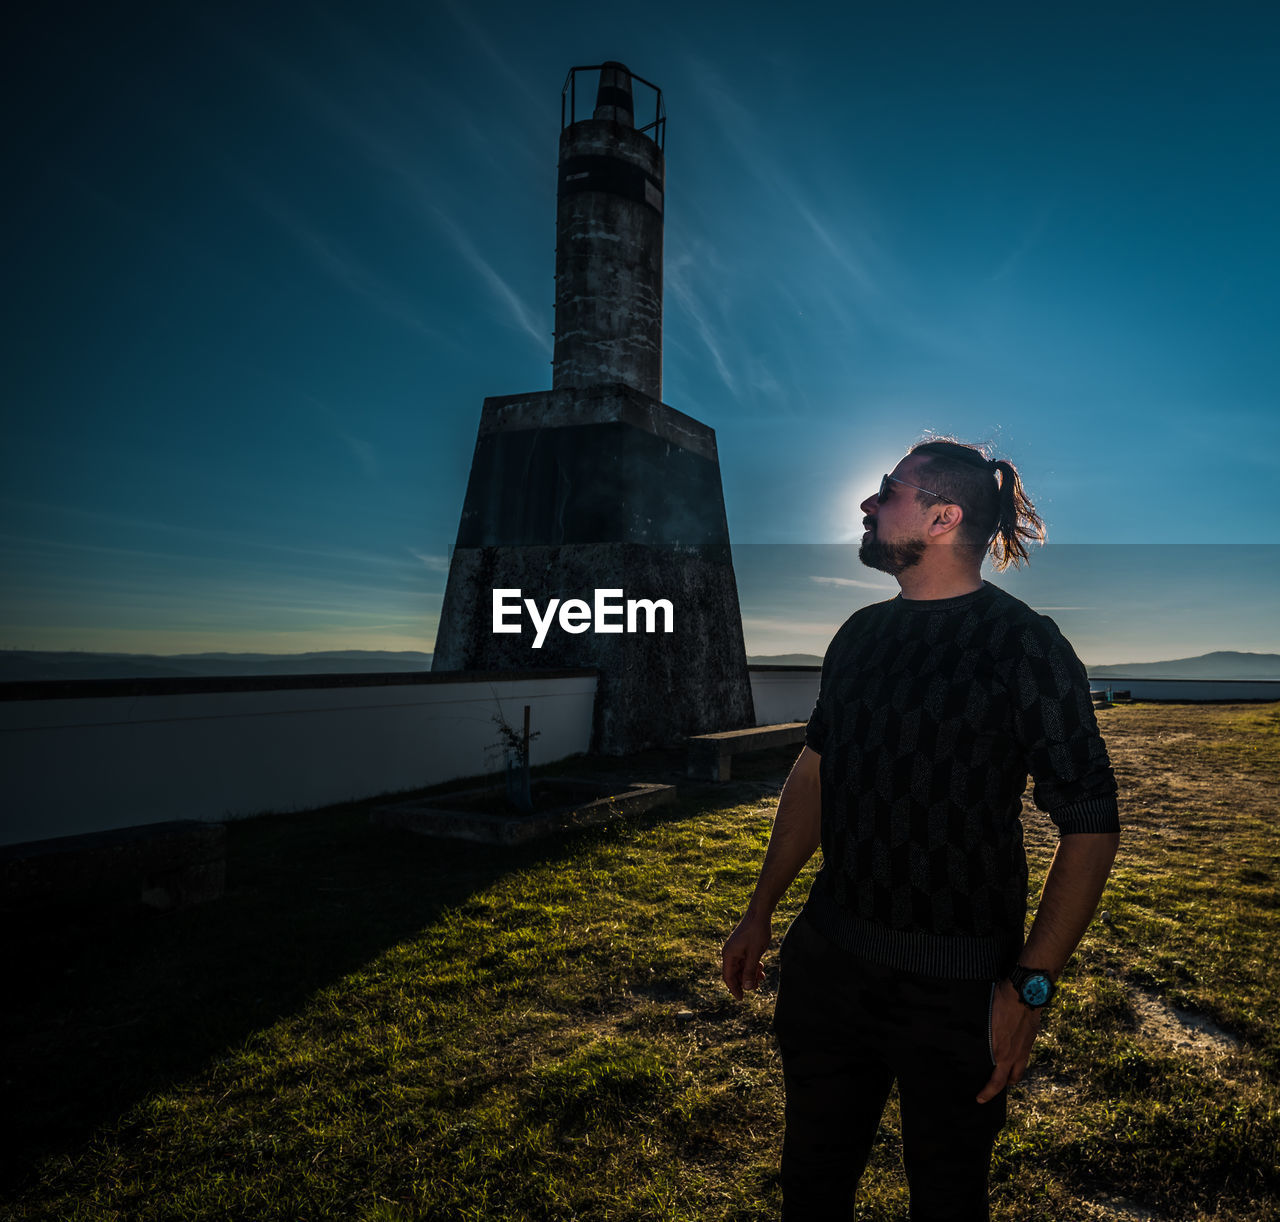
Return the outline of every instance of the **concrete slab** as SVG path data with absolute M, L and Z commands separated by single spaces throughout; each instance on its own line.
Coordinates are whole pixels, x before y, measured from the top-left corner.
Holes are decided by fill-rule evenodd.
M 691 736 L 688 740 L 688 776 L 707 781 L 728 781 L 731 777 L 732 756 L 741 752 L 763 750 L 779 746 L 804 742 L 808 722 L 793 722 Z
M 439 797 L 409 800 L 372 809 L 370 822 L 378 826 L 403 828 L 427 836 L 507 846 L 529 842 L 570 828 L 593 826 L 628 817 L 676 801 L 676 786 L 651 783 L 631 783 L 620 789 L 590 780 L 550 777 L 537 779 L 532 786 L 536 804 L 540 787 L 563 799 L 558 805 L 528 813 L 495 814 L 478 808 L 494 797 L 494 790 L 475 789 Z

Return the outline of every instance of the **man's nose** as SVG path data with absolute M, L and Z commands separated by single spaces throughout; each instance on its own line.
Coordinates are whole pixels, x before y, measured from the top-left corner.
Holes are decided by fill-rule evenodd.
M 878 494 L 873 494 L 861 503 L 860 508 L 864 515 L 874 516 L 878 512 L 879 504 Z

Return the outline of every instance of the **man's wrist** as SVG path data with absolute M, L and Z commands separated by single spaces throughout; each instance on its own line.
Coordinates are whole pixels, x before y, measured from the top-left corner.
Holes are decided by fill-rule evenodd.
M 1056 986 L 1050 972 L 1046 969 L 1019 964 L 1010 973 L 1009 980 L 1019 1001 L 1030 1010 L 1042 1010 L 1049 1002 L 1056 992 Z

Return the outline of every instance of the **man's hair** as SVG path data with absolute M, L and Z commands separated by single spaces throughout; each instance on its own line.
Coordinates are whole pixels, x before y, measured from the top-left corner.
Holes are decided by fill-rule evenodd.
M 1045 526 L 1025 492 L 1016 468 L 1009 461 L 990 459 L 983 448 L 964 444 L 951 437 L 936 437 L 913 446 L 909 454 L 925 456 L 926 462 L 918 470 L 919 481 L 946 499 L 959 505 L 964 512 L 961 528 L 961 541 L 989 550 L 994 567 L 1000 571 L 1030 561 L 1025 541 L 1043 543 L 1046 536 Z M 918 492 L 916 498 L 923 503 L 932 499 Z

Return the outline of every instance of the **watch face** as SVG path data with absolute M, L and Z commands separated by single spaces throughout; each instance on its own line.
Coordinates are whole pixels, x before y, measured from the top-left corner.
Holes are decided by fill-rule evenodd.
M 1033 975 L 1024 982 L 1021 992 L 1023 997 L 1029 1005 L 1036 1007 L 1042 1006 L 1048 1001 L 1050 994 L 1050 983 L 1046 976 L 1039 975 Z

